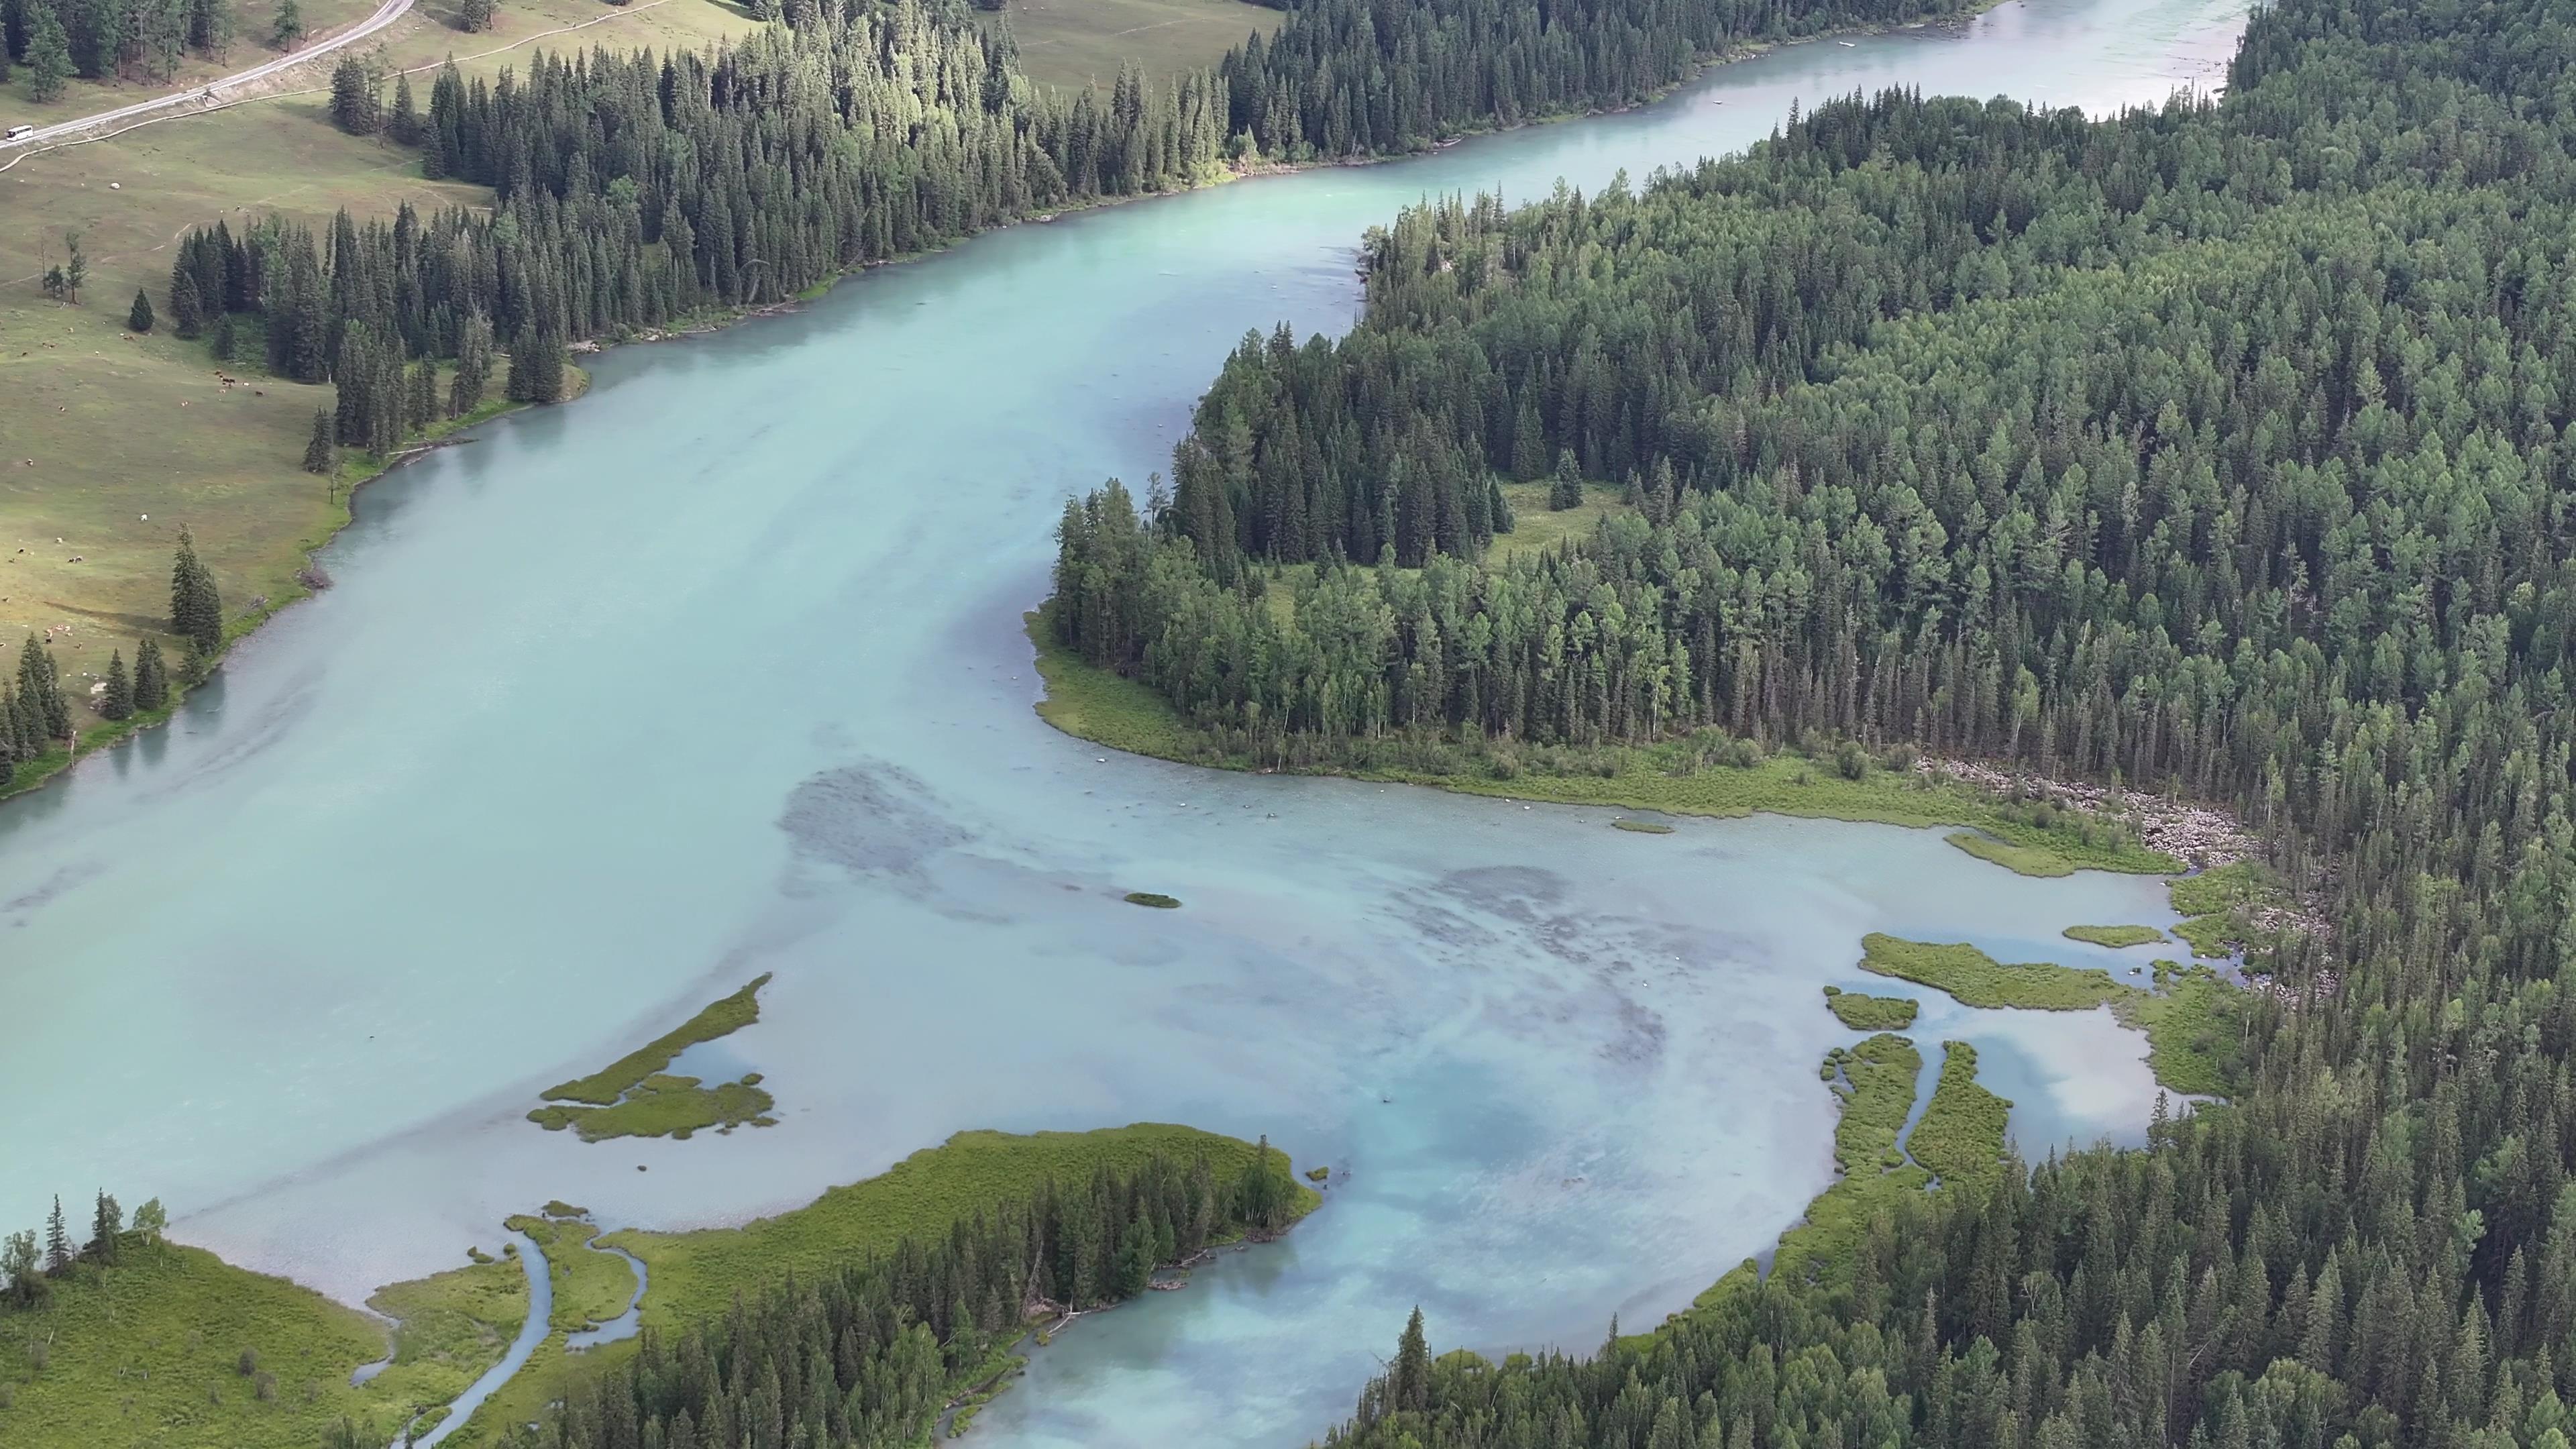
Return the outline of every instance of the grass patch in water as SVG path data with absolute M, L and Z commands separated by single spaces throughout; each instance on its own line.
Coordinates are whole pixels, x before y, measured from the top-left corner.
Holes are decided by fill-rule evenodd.
M 2142 925 L 2079 925 L 2065 928 L 2062 934 L 2072 940 L 2117 949 L 2163 941 L 2167 938 L 2160 929 Z
M 1864 937 L 1863 970 L 1944 991 L 1970 1007 L 2084 1010 L 2112 1002 L 2129 990 L 2100 969 L 2074 968 L 2047 963 L 2001 964 L 1972 945 L 1911 942 L 1876 932 Z
M 1155 909 L 1178 909 L 1182 903 L 1176 898 L 1165 894 L 1140 891 L 1127 893 L 1123 898 L 1127 903 Z
M 530 1111 L 527 1118 L 550 1131 L 572 1128 L 587 1142 L 627 1136 L 670 1136 L 684 1141 L 706 1127 L 728 1132 L 740 1125 L 771 1126 L 774 1098 L 759 1087 L 760 1073 L 708 1087 L 697 1077 L 668 1074 L 664 1069 L 687 1048 L 728 1035 L 758 1020 L 757 991 L 772 978 L 764 972 L 735 993 L 711 1003 L 681 1025 L 598 1072 L 559 1084 L 541 1094 L 549 1104 Z
M 696 1077 L 659 1074 L 647 1077 L 612 1107 L 584 1107 L 555 1104 L 532 1110 L 527 1118 L 550 1130 L 574 1129 L 586 1142 L 633 1136 L 687 1138 L 708 1127 L 725 1133 L 740 1125 L 775 1126 L 777 1120 L 769 1115 L 775 1098 L 757 1085 L 757 1072 L 737 1080 L 707 1087 Z
M 1982 1187 L 1992 1182 L 2002 1166 L 2010 1101 L 1991 1092 L 1976 1081 L 1977 1054 L 1971 1044 L 1944 1042 L 1945 1060 L 1932 1100 L 1906 1140 L 1907 1153 L 1947 1188 Z
M 593 1074 L 561 1083 L 540 1094 L 546 1101 L 568 1101 L 604 1107 L 615 1104 L 627 1092 L 664 1069 L 687 1047 L 722 1038 L 758 1020 L 757 991 L 772 978 L 766 971 L 736 992 L 712 1003 L 678 1027 Z
M 1911 1026 L 1918 1012 L 1919 1004 L 1914 998 L 1881 996 L 1847 992 L 1835 987 L 1825 987 L 1828 1008 L 1844 1027 L 1865 1032 L 1888 1032 L 1901 1031 Z
M 1611 823 L 1613 828 L 1628 832 L 1658 835 L 1668 835 L 1674 833 L 1674 827 L 1668 824 L 1624 818 L 1613 819 Z
M 380 1290 L 370 1304 L 402 1319 L 392 1336 L 393 1362 L 364 1386 L 348 1382 L 356 1369 L 387 1357 L 385 1324 L 290 1281 L 227 1264 L 207 1250 L 127 1236 L 115 1267 L 77 1266 L 41 1309 L 0 1311 L 0 1381 L 10 1403 L 0 1410 L 0 1441 L 18 1449 L 143 1449 L 147 1446 L 221 1446 L 225 1449 L 310 1449 L 342 1418 L 366 1425 L 381 1442 L 420 1412 L 451 1398 L 500 1357 L 528 1311 L 524 1281 L 515 1263 L 478 1264 Z

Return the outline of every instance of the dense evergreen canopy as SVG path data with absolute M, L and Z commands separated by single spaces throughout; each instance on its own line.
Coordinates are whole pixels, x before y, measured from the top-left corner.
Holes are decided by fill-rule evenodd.
M 1052 619 L 1068 644 L 1151 683 L 1237 752 L 1328 760 L 1388 737 L 1466 741 L 1497 756 L 1530 742 L 1634 742 L 1701 725 L 1775 739 L 1904 742 L 2226 801 L 2263 826 L 2333 929 L 2280 939 L 2248 1018 L 2250 1079 L 2238 1101 L 2159 1125 L 2144 1153 L 2088 1152 L 1892 1209 L 1852 1260 L 1720 1294 L 1662 1332 L 1596 1354 L 1488 1364 L 1403 1353 L 1334 1441 L 1351 1446 L 1636 1446 L 1641 1449 L 1933 1446 L 2564 1446 L 2576 1432 L 2576 955 L 2569 692 L 2575 663 L 2576 25 L 2548 0 L 2440 6 L 2289 0 L 2253 18 L 2222 104 L 2182 102 L 2112 120 L 1894 93 L 1824 106 L 1743 159 L 1508 212 L 1486 201 L 1422 207 L 1371 240 L 1368 315 L 1339 343 L 1250 338 L 1213 387 L 1145 518 L 1114 488 L 1067 512 Z M 1561 452 L 1633 503 L 1568 545 L 1482 562 L 1495 479 L 1545 477 Z

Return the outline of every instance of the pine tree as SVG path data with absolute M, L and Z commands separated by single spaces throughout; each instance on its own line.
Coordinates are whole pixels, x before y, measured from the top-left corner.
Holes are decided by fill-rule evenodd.
M 138 288 L 129 312 L 127 323 L 128 330 L 137 334 L 150 333 L 155 321 L 155 316 L 148 296 L 144 290 Z
M 1422 1312 L 1416 1304 L 1401 1336 L 1390 1383 L 1391 1408 L 1399 1412 L 1427 1410 L 1429 1404 L 1429 1378 L 1430 1364 Z
M 210 343 L 210 352 L 215 359 L 221 361 L 233 361 L 238 350 L 238 336 L 233 315 L 229 312 L 218 313 Z
M 133 689 L 135 711 L 147 713 L 159 710 L 170 701 L 166 668 L 157 640 L 147 636 L 139 641 Z
M 379 132 L 382 124 L 375 79 L 366 64 L 353 54 L 344 53 L 333 72 L 329 113 L 335 125 L 352 135 L 370 135 Z
M 179 270 L 174 277 L 171 292 L 171 307 L 174 335 L 184 339 L 194 339 L 201 335 L 203 323 L 203 308 L 193 270 Z
M 456 371 L 450 381 L 448 397 L 448 417 L 463 417 L 481 405 L 492 360 L 492 331 L 488 320 L 480 311 L 467 316 L 458 346 Z
M 102 1265 L 113 1265 L 117 1259 L 118 1238 L 123 1229 L 123 1216 L 117 1200 L 102 1189 L 97 1193 L 91 1237 L 84 1250 L 84 1258 Z
M 1548 499 L 1550 509 L 1559 511 L 1579 507 L 1583 501 L 1583 485 L 1573 453 L 1568 449 L 1559 449 Z
M 313 429 L 303 456 L 301 465 L 304 471 L 319 475 L 330 475 L 335 469 L 334 415 L 330 409 L 316 409 Z
M 47 1222 L 45 1245 L 45 1272 L 50 1276 L 59 1277 L 68 1272 L 73 1260 L 73 1250 L 59 1196 L 55 1195 Z
M 210 571 L 197 559 L 190 530 L 183 527 L 174 556 L 171 591 L 171 621 L 173 630 L 189 641 L 199 655 L 211 655 L 222 641 L 222 613 L 217 587 Z
M 25 640 L 20 655 L 15 692 L 21 708 L 27 711 L 40 739 L 69 739 L 72 733 L 68 703 L 61 691 L 57 667 L 50 652 L 31 633 Z
M 26 99 L 36 104 L 48 104 L 59 99 L 74 70 L 66 32 L 56 12 L 55 0 L 25 0 L 31 15 L 24 58 L 30 72 L 26 85 Z
M 413 91 L 407 74 L 397 73 L 391 112 L 385 125 L 385 134 L 397 144 L 408 146 L 417 144 L 420 138 L 420 120 Z
M 120 650 L 112 653 L 100 707 L 100 716 L 110 721 L 121 721 L 130 717 L 135 711 L 135 691 Z
M 297 0 L 279 0 L 275 13 L 271 34 L 271 47 L 281 50 L 291 49 L 300 42 L 306 32 Z
M 478 33 L 491 27 L 495 17 L 494 0 L 462 0 L 458 17 L 459 28 L 469 33 Z

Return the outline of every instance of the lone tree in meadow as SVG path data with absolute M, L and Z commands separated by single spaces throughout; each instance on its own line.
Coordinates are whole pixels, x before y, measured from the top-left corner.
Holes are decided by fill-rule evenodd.
M 138 334 L 150 333 L 155 323 L 155 314 L 146 292 L 138 287 L 129 313 L 127 324 L 129 330 Z
M 211 573 L 196 556 L 190 531 L 183 527 L 174 557 L 171 591 L 171 620 L 173 631 L 188 639 L 201 655 L 211 654 L 221 643 L 222 617 L 218 590 Z

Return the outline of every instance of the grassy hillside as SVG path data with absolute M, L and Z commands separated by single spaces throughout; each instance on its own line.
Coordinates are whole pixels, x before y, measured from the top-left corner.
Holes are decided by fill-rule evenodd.
M 1021 49 L 1021 65 L 1033 80 L 1048 85 L 1112 84 L 1124 60 L 1135 59 L 1152 75 L 1213 66 L 1230 47 L 1242 43 L 1251 32 L 1275 33 L 1285 12 L 1237 0 L 1011 0 L 1005 13 Z
M 82 1267 L 55 1283 L 48 1307 L 0 1311 L 0 1441 L 19 1449 L 313 1449 L 327 1427 L 345 1418 L 394 1428 L 423 1408 L 449 1400 L 498 1358 L 528 1311 L 524 1277 L 515 1262 L 481 1263 L 382 1291 L 373 1306 L 403 1317 L 392 1364 L 362 1387 L 349 1384 L 353 1371 L 387 1354 L 386 1324 L 296 1284 L 234 1267 L 202 1249 L 129 1240 L 113 1269 Z

